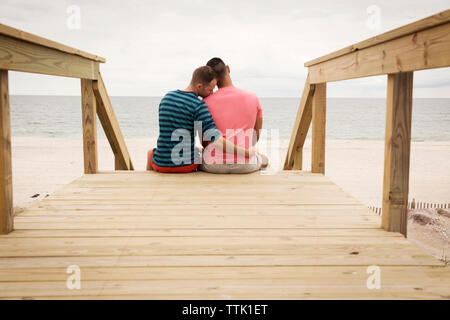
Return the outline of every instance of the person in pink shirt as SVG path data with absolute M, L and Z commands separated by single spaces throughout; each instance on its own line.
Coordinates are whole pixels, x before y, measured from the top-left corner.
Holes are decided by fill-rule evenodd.
M 214 70 L 217 81 L 218 90 L 207 97 L 203 100 L 206 104 L 209 110 L 217 128 L 222 134 L 224 138 L 233 142 L 239 147 L 248 148 L 255 145 L 259 139 L 262 126 L 262 109 L 259 100 L 255 94 L 245 90 L 235 87 L 232 82 L 230 75 L 230 68 L 219 58 L 213 58 L 206 63 Z M 213 173 L 248 173 L 256 171 L 268 165 L 268 160 L 266 156 L 256 153 L 254 157 L 248 158 L 233 153 L 232 151 L 224 153 L 210 144 L 206 144 L 203 153 L 203 160 L 200 166 L 201 170 Z

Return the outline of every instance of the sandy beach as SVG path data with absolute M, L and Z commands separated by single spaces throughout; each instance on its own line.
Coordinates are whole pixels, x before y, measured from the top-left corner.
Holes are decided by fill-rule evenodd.
M 83 174 L 83 156 L 82 139 L 43 138 L 27 137 L 13 137 L 12 142 L 14 205 L 20 208 L 26 207 L 75 179 Z M 384 141 L 372 140 L 326 140 L 326 176 L 339 185 L 344 190 L 368 206 L 381 206 L 383 175 L 384 149 Z M 450 201 L 450 141 L 413 141 L 411 149 L 410 197 L 422 202 L 445 203 Z M 156 145 L 156 138 L 137 138 L 126 140 L 133 163 L 136 170 L 145 170 L 147 150 Z M 99 139 L 98 151 L 99 157 L 99 170 L 114 170 L 114 159 L 109 144 L 106 140 Z M 278 163 L 272 163 L 272 167 L 279 167 L 284 160 L 287 145 L 289 141 L 281 140 L 277 148 L 279 152 Z M 311 140 L 306 140 L 304 152 L 304 167 L 306 171 L 310 169 Z M 272 155 L 272 160 L 276 160 L 276 156 Z

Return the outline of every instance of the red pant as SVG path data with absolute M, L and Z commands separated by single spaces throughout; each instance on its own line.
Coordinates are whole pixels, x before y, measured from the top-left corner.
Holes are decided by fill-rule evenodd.
M 163 173 L 186 173 L 190 172 L 195 171 L 197 170 L 198 164 L 192 164 L 183 166 L 171 167 L 162 167 L 157 165 L 152 161 L 152 157 L 154 153 L 154 149 L 148 152 L 148 164 L 150 164 L 154 171 L 160 172 Z

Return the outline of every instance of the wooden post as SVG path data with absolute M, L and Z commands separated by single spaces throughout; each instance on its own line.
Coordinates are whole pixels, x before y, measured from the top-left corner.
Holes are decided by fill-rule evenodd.
M 310 84 L 308 74 L 305 84 L 293 129 L 288 148 L 284 165 L 284 170 L 302 170 L 303 150 L 304 143 L 311 123 L 312 115 L 312 98 L 315 90 L 315 86 Z
M 314 173 L 325 173 L 325 138 L 326 116 L 326 83 L 320 83 L 316 85 L 312 101 L 312 152 L 311 171 Z
M 115 170 L 134 170 L 120 127 L 105 86 L 100 73 L 98 73 L 98 80 L 93 81 L 93 88 L 97 104 L 97 114 L 113 152 L 115 159 Z
M 384 177 L 383 183 L 382 226 L 385 230 L 402 233 L 406 238 L 407 235 L 407 205 L 409 186 L 410 151 L 411 137 L 412 100 L 413 82 L 413 72 L 388 74 L 386 123 L 385 144 Z
M 84 159 L 84 170 L 85 174 L 92 174 L 98 172 L 97 136 L 96 102 L 93 89 L 93 80 L 81 79 L 82 112 L 83 141 Z
M 0 158 L 0 234 L 7 234 L 13 230 L 13 224 L 14 220 L 13 215 L 13 203 L 12 180 L 11 148 L 10 112 L 8 77 L 8 70 L 0 70 L 0 127 L 1 135 Z

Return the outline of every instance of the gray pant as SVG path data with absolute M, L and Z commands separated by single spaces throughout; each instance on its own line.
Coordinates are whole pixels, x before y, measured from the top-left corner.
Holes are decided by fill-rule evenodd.
M 234 163 L 212 164 L 208 164 L 204 161 L 200 164 L 199 169 L 206 172 L 220 174 L 238 174 L 249 173 L 257 171 L 261 168 L 262 160 L 260 154 L 255 154 L 255 159 L 254 163 Z

